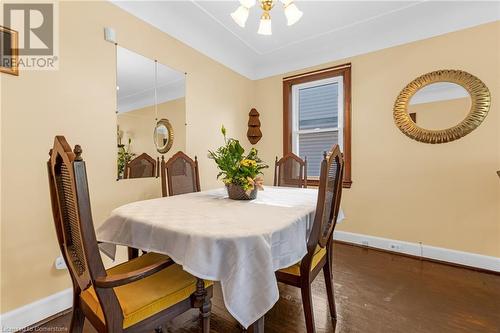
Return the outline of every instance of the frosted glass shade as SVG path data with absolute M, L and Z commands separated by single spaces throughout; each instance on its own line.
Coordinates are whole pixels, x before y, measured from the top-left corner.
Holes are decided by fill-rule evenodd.
M 269 18 L 261 18 L 259 27 L 258 32 L 258 34 L 265 35 L 271 35 L 272 33 L 272 28 L 271 19 Z
M 303 15 L 303 12 L 299 10 L 297 6 L 293 3 L 289 3 L 285 8 L 285 15 L 287 19 L 287 25 L 290 26 L 298 22 Z
M 244 27 L 245 27 L 245 25 L 249 15 L 249 10 L 246 6 L 245 8 L 243 5 L 237 8 L 237 10 L 230 14 L 233 19 L 239 26 Z

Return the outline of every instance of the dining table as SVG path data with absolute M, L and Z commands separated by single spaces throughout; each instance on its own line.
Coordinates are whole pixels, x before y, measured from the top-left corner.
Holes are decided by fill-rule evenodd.
M 313 223 L 318 193 L 317 189 L 266 186 L 263 191 L 259 191 L 256 200 L 229 200 L 226 190 L 222 188 L 128 203 L 113 210 L 110 216 L 96 231 L 98 241 L 101 242 L 101 250 L 113 259 L 116 252 L 116 245 L 120 245 L 167 255 L 188 272 L 198 278 L 220 282 L 224 304 L 229 313 L 246 329 L 252 326 L 255 332 L 264 332 L 264 316 L 279 299 L 279 291 L 274 271 L 288 267 L 300 261 L 307 252 L 307 240 Z M 337 222 L 345 218 L 341 209 Z

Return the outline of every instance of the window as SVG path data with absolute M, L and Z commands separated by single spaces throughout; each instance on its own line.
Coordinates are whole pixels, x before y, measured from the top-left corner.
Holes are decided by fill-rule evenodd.
M 350 64 L 333 68 L 286 78 L 283 82 L 284 94 L 284 153 L 291 151 L 302 158 L 307 157 L 308 163 L 308 182 L 314 185 L 318 182 L 320 171 L 320 164 L 323 157 L 323 152 L 330 150 L 334 144 L 338 144 L 343 152 L 345 161 L 344 182 L 344 187 L 351 187 L 350 138 Z
M 292 151 L 297 155 L 303 158 L 308 157 L 308 178 L 314 179 L 318 179 L 320 175 L 320 164 L 323 157 L 323 152 L 330 150 L 334 144 L 339 144 L 343 152 L 342 127 L 342 112 L 338 111 L 343 109 L 343 81 L 341 76 L 294 85 L 292 87 Z

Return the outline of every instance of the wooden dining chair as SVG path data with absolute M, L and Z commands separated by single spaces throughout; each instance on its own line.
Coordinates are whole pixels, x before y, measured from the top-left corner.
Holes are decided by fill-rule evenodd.
M 296 187 L 303 188 L 307 188 L 307 157 L 303 160 L 292 152 L 289 152 L 280 159 L 276 158 L 275 164 L 274 181 L 274 186 Z
M 124 178 L 140 178 L 153 177 L 157 177 L 157 161 L 150 156 L 146 153 L 142 153 L 127 163 L 125 169 Z
M 164 324 L 173 317 L 194 307 L 199 308 L 202 325 L 202 332 L 209 333 L 212 290 L 212 282 L 195 278 L 166 256 L 153 253 L 149 253 L 109 269 L 105 270 L 99 251 L 92 219 L 85 164 L 81 157 L 82 151 L 78 145 L 72 150 L 63 136 L 56 136 L 48 164 L 49 183 L 53 217 L 60 249 L 69 271 L 73 284 L 73 312 L 69 332 L 82 332 L 85 318 L 89 320 L 96 330 L 101 333 L 160 331 Z
M 332 261 L 333 238 L 332 237 L 340 207 L 344 162 L 339 146 L 335 145 L 329 153 L 324 155 L 321 165 L 317 204 L 313 225 L 307 244 L 307 253 L 299 263 L 276 272 L 277 281 L 300 288 L 305 316 L 307 332 L 314 333 L 315 329 L 311 290 L 311 284 L 321 270 L 323 270 L 331 318 L 336 319 L 336 313 L 334 295 Z
M 149 155 L 146 153 L 142 153 L 127 163 L 125 168 L 124 177 L 125 179 L 140 178 L 159 177 L 159 159 L 155 160 Z M 138 249 L 128 247 L 128 256 L 129 260 L 138 257 L 140 250 Z
M 168 195 L 170 196 L 201 191 L 200 190 L 200 186 L 199 171 L 197 157 L 193 160 L 183 152 L 180 151 L 174 154 L 166 163 L 162 155 L 161 167 L 162 193 L 164 197 Z

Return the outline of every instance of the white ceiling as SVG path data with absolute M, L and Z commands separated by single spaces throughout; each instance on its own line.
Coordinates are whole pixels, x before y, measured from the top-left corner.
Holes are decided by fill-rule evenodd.
M 470 100 L 470 95 L 465 88 L 457 84 L 449 82 L 439 82 L 437 83 L 433 83 L 417 91 L 416 95 L 413 95 L 410 101 L 410 105 L 414 105 L 433 102 L 450 100 L 464 98 L 469 97 Z
M 155 61 L 122 47 L 117 46 L 117 88 L 118 112 L 126 112 L 142 108 L 148 106 L 154 105 L 155 101 Z M 158 104 L 171 100 L 183 97 L 185 94 L 185 74 L 158 63 L 158 81 L 156 87 Z
M 116 5 L 241 74 L 252 79 L 258 79 L 291 71 L 418 40 L 427 38 L 500 19 L 500 2 L 460 1 L 295 1 L 304 14 L 301 20 L 291 27 L 287 26 L 281 4 L 277 3 L 271 12 L 273 27 L 273 36 L 263 36 L 256 33 L 261 11 L 257 6 L 252 8 L 245 28 L 239 27 L 229 15 L 238 7 L 238 1 L 207 1 L 195 0 L 173 1 L 126 1 L 112 0 Z

